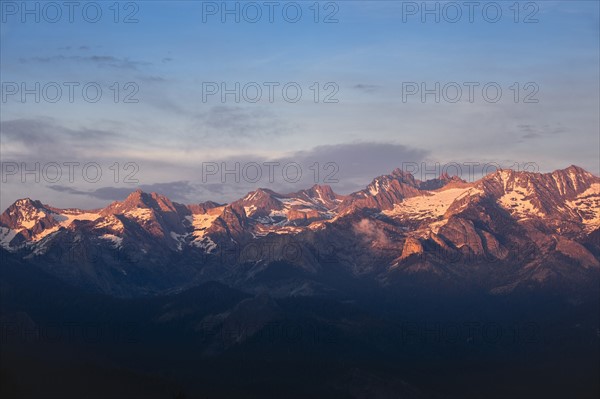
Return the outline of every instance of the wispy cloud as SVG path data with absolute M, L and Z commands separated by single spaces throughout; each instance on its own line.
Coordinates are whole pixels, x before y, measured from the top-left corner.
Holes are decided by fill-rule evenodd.
M 203 138 L 218 138 L 224 136 L 241 139 L 246 138 L 267 137 L 275 135 L 283 135 L 292 133 L 295 129 L 294 125 L 283 121 L 270 111 L 262 108 L 223 105 L 211 107 L 208 111 L 198 114 L 195 118 L 196 123 L 195 127 Z
M 0 123 L 0 130 L 2 134 L 2 139 L 4 158 L 14 157 L 25 158 L 30 156 L 43 157 L 55 158 L 70 154 L 71 159 L 77 151 L 83 151 L 89 149 L 102 149 L 112 146 L 111 142 L 119 137 L 115 132 L 84 127 L 76 129 L 66 127 L 58 123 L 53 118 L 14 119 Z
M 143 61 L 132 60 L 128 58 L 122 58 L 110 55 L 92 55 L 88 56 L 70 55 L 60 55 L 24 57 L 19 59 L 19 62 L 24 64 L 37 63 L 44 64 L 66 62 L 78 62 L 87 63 L 101 67 L 108 67 L 112 68 L 134 70 L 139 71 L 141 67 L 152 65 L 152 63 Z
M 0 128 L 3 160 L 7 161 L 32 162 L 69 161 L 122 162 L 147 161 L 151 163 L 160 165 L 164 163 L 181 162 L 173 153 L 174 158 L 168 157 L 170 153 L 163 136 L 149 133 L 147 124 L 106 119 L 98 121 L 92 126 L 75 122 L 69 124 L 65 121 L 60 122 L 50 117 L 28 118 L 14 119 L 0 122 Z
M 551 126 L 548 124 L 541 125 L 529 124 L 520 124 L 516 126 L 518 130 L 521 134 L 521 139 L 529 139 L 546 138 L 553 135 L 556 136 L 568 132 L 568 129 L 561 125 L 557 125 Z
M 376 91 L 380 89 L 382 87 L 381 86 L 370 84 L 365 84 L 361 83 L 353 86 L 351 87 L 354 89 L 364 92 L 371 93 Z

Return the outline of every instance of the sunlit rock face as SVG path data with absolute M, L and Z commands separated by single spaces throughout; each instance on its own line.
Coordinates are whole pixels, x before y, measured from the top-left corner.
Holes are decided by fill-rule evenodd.
M 579 167 L 573 166 L 546 174 L 500 170 L 471 183 L 447 175 L 423 182 L 397 169 L 390 174 L 375 178 L 365 189 L 348 195 L 337 195 L 329 186 L 317 185 L 288 195 L 260 188 L 229 204 L 209 201 L 187 205 L 177 203 L 157 193 L 133 192 L 125 199 L 96 210 L 60 209 L 29 199 L 18 200 L 0 215 L 0 242 L 3 248 L 46 267 L 48 271 L 104 291 L 139 293 L 176 289 L 210 279 L 232 281 L 240 285 L 256 285 L 255 274 L 265 272 L 281 262 L 318 280 L 335 264 L 336 272 L 389 284 L 403 273 L 429 273 L 449 281 L 476 279 L 474 274 L 487 273 L 490 278 L 476 278 L 490 290 L 566 278 L 573 284 L 585 283 L 586 275 L 582 270 L 598 270 L 600 247 L 597 238 L 600 227 L 600 179 Z M 307 282 L 299 278 L 291 286 L 301 286 Z

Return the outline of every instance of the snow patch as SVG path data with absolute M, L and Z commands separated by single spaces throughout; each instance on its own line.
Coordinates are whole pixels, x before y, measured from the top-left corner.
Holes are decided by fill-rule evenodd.
M 246 216 L 250 217 L 256 210 L 257 209 L 255 205 L 252 205 L 248 207 L 246 206 L 244 206 L 244 209 Z
M 113 215 L 109 215 L 111 216 L 106 217 L 94 226 L 98 229 L 106 228 L 110 230 L 118 232 L 122 232 L 124 230 L 124 226 L 122 222 L 117 218 Z
M 0 227 L 0 246 L 5 249 L 9 250 L 11 249 L 10 245 L 10 241 L 16 236 L 18 232 L 15 230 L 10 229 L 5 227 Z
M 194 229 L 192 235 L 197 239 L 203 238 L 207 229 L 212 226 L 215 220 L 220 216 L 220 212 L 212 212 L 210 213 L 202 214 L 198 214 L 192 215 L 191 219 L 191 223 Z
M 151 209 L 145 208 L 137 208 L 134 210 L 123 213 L 126 217 L 141 220 L 151 220 L 153 217 L 153 212 Z
M 98 237 L 105 240 L 107 240 L 112 241 L 115 248 L 120 248 L 122 244 L 123 238 L 112 234 L 105 234 Z
M 400 204 L 395 204 L 393 209 L 383 211 L 382 214 L 393 217 L 400 216 L 406 216 L 412 219 L 422 220 L 429 219 L 439 219 L 444 215 L 452 203 L 456 200 L 462 198 L 467 195 L 475 195 L 481 191 L 470 188 L 451 188 L 437 191 L 428 191 L 423 195 L 404 199 Z
M 172 238 L 176 241 L 177 245 L 177 250 L 180 251 L 182 250 L 184 243 L 185 245 L 185 240 L 188 235 L 189 234 L 179 234 L 173 231 L 171 231 L 170 234 L 171 238 Z
M 192 244 L 196 247 L 204 249 L 207 253 L 209 253 L 213 251 L 217 246 L 212 240 L 210 237 L 207 236 L 199 240 L 195 240 Z
M 518 189 L 508 192 L 498 199 L 497 203 L 512 214 L 519 216 L 521 220 L 529 218 L 532 216 L 540 217 L 544 217 L 544 214 L 536 207 L 533 204 L 527 197 L 528 194 Z
M 58 226 L 54 226 L 54 227 L 47 229 L 46 229 L 41 232 L 37 234 L 32 237 L 32 241 L 35 242 L 39 241 L 45 237 L 54 233 L 58 231 L 60 227 Z
M 379 193 L 380 189 L 380 184 L 379 180 L 376 180 L 373 184 L 369 186 L 369 192 L 372 196 L 376 196 Z
M 92 221 L 97 220 L 101 215 L 97 213 L 85 212 L 69 211 L 65 210 L 58 214 L 52 214 L 53 218 L 59 223 L 59 225 L 66 228 L 74 221 Z
M 579 215 L 584 225 L 584 229 L 589 232 L 594 230 L 600 226 L 600 183 L 594 183 L 585 191 L 578 195 L 576 199 L 570 201 L 566 201 L 565 205 Z

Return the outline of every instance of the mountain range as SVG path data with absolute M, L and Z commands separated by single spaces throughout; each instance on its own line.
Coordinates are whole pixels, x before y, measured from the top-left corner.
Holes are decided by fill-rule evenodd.
M 596 289 L 600 266 L 600 178 L 575 165 L 549 173 L 540 173 L 499 170 L 472 183 L 446 174 L 424 182 L 399 169 L 374 179 L 366 188 L 348 195 L 337 195 L 330 186 L 320 185 L 284 195 L 267 189 L 258 189 L 231 203 L 223 204 L 210 201 L 184 205 L 159 194 L 134 191 L 126 198 L 98 210 L 61 209 L 27 198 L 17 200 L 0 215 L 0 251 L 38 267 L 66 282 L 89 290 L 120 297 L 129 297 L 173 293 L 210 281 L 218 281 L 248 292 L 268 291 L 273 296 L 312 296 L 346 292 L 357 284 L 394 289 L 410 288 L 416 282 L 429 289 L 461 290 L 474 289 L 497 295 L 532 289 L 559 289 L 574 295 L 588 289 Z
M 574 165 L 548 174 L 499 170 L 471 183 L 446 174 L 424 182 L 401 170 L 374 179 L 365 189 L 343 196 L 323 185 L 285 195 L 261 188 L 228 205 L 208 201 L 184 206 L 156 193 L 136 192 L 99 210 L 61 209 L 27 198 L 18 200 L 0 215 L 0 397 L 25 398 L 352 398 L 474 399 L 479 398 L 598 398 L 599 384 L 600 178 Z

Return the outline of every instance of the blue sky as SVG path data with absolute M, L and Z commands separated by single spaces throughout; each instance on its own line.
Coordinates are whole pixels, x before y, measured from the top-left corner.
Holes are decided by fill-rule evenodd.
M 599 5 L 598 1 L 518 2 L 518 17 L 513 2 L 478 2 L 471 22 L 464 2 L 428 2 L 428 7 L 440 7 L 439 23 L 430 13 L 423 22 L 420 2 L 372 1 L 319 2 L 319 23 L 314 22 L 314 2 L 279 2 L 270 24 L 263 2 L 254 2 L 264 14 L 257 23 L 220 18 L 222 2 L 162 1 L 120 2 L 117 24 L 111 1 L 92 4 L 103 12 L 96 24 L 83 19 L 81 2 L 70 23 L 65 8 L 55 24 L 53 10 L 40 1 L 40 21 L 22 13 L 23 2 L 2 2 L 0 69 L 3 93 L 1 117 L 1 161 L 45 165 L 54 162 L 95 162 L 102 167 L 103 178 L 93 184 L 80 178 L 22 182 L 19 174 L 6 176 L 0 197 L 1 208 L 26 195 L 59 206 L 101 206 L 137 187 L 160 190 L 182 202 L 229 201 L 260 185 L 283 191 L 310 185 L 308 165 L 335 162 L 339 169 L 334 190 L 347 193 L 365 185 L 376 175 L 387 173 L 404 162 L 434 163 L 494 162 L 504 166 L 534 162 L 541 172 L 578 164 L 598 175 L 600 150 Z M 203 162 L 258 162 L 274 161 L 302 163 L 306 178 L 293 184 L 283 179 L 256 182 L 201 181 Z M 36 84 L 77 82 L 73 102 L 68 101 L 66 88 L 58 102 L 34 101 L 34 95 L 6 94 L 16 84 L 34 88 Z M 257 81 L 264 94 L 256 103 L 215 95 L 203 102 L 203 86 L 211 81 L 231 87 Z M 464 89 L 461 99 L 452 103 L 443 96 L 438 104 L 430 94 L 422 103 L 420 93 L 403 98 L 407 83 L 431 88 L 455 82 Z M 136 163 L 138 183 L 124 182 L 121 174 L 116 183 L 110 165 Z M 299 102 L 286 102 L 277 90 L 290 81 L 303 90 Z M 91 81 L 103 89 L 98 103 L 84 101 L 80 88 Z M 481 87 L 491 82 L 502 89 L 502 97 L 495 104 L 482 97 Z M 294 12 L 297 3 L 303 14 L 296 24 L 286 21 L 280 10 L 285 6 Z M 278 82 L 273 103 L 268 101 L 264 82 Z M 463 82 L 475 82 L 474 101 L 469 103 Z M 124 103 L 122 98 L 134 88 L 136 103 Z M 337 103 L 323 103 L 323 95 L 334 92 Z M 447 21 L 455 16 L 456 4 L 463 14 L 455 24 Z M 320 102 L 314 102 L 314 81 L 319 83 Z M 337 23 L 324 23 L 322 18 L 333 12 Z M 503 13 L 497 22 L 491 23 L 497 5 Z M 133 12 L 136 23 L 123 23 L 124 17 Z M 202 13 L 214 6 L 218 8 L 216 16 Z M 113 97 L 115 81 L 120 95 L 116 104 Z M 514 102 L 515 82 L 519 88 L 518 102 Z M 528 93 L 537 103 L 523 103 Z M 528 15 L 538 22 L 523 23 Z

